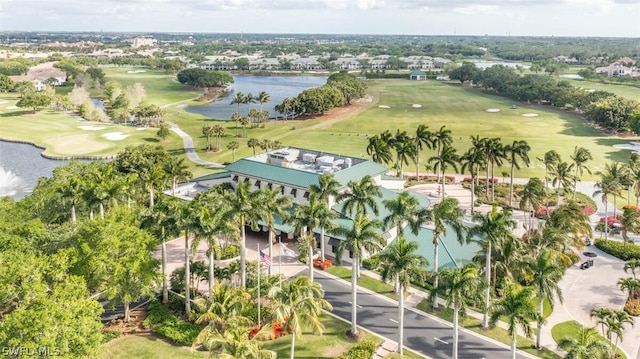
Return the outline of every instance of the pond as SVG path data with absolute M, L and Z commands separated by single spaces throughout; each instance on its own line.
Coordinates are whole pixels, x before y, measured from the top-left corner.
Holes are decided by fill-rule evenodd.
M 250 93 L 255 96 L 262 91 L 266 92 L 270 97 L 270 101 L 262 106 L 262 110 L 269 110 L 271 113 L 270 117 L 274 117 L 279 114 L 275 112 L 274 107 L 282 102 L 283 98 L 294 98 L 303 91 L 310 88 L 319 87 L 327 83 L 327 76 L 260 76 L 236 75 L 234 78 L 234 83 L 230 85 L 226 96 L 206 105 L 194 106 L 189 106 L 185 107 L 186 112 L 196 113 L 211 118 L 228 120 L 231 119 L 233 113 L 238 111 L 238 106 L 229 104 L 237 92 L 241 92 L 246 95 Z M 260 103 L 240 105 L 239 111 L 245 116 L 252 107 L 260 111 Z
M 51 177 L 54 169 L 59 166 L 63 166 L 69 163 L 69 161 L 55 160 L 46 159 L 40 155 L 43 150 L 32 145 L 26 144 L 0 141 L 0 183 L 0 197 L 9 196 L 17 200 L 30 193 L 40 177 Z

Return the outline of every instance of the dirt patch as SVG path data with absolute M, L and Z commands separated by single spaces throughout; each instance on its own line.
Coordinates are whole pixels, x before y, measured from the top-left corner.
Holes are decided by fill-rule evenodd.
M 131 311 L 130 316 L 130 322 L 125 322 L 121 319 L 117 319 L 110 322 L 105 325 L 104 332 L 113 331 L 118 331 L 123 334 L 146 335 L 150 335 L 151 333 L 150 329 L 143 328 L 142 322 L 146 319 L 147 314 L 145 308 L 139 308 Z
M 368 95 L 360 99 L 354 101 L 349 105 L 337 108 L 334 108 L 328 111 L 321 115 L 313 116 L 301 116 L 294 120 L 287 120 L 287 122 L 295 123 L 301 121 L 312 119 L 334 120 L 343 118 L 346 115 L 354 114 L 371 105 L 373 100 L 371 96 Z

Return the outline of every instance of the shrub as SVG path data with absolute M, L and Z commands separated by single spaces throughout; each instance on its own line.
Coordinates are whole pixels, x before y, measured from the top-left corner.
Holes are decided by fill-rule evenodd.
M 362 263 L 363 267 L 368 270 L 375 270 L 379 267 L 380 263 L 380 259 L 378 254 L 374 254 L 369 258 L 363 260 Z
M 601 238 L 595 240 L 595 246 L 599 249 L 607 253 L 623 260 L 638 259 L 640 260 L 640 246 L 632 243 L 627 243 L 625 252 L 624 243 L 616 241 L 606 240 Z
M 342 355 L 337 358 L 340 359 L 368 359 L 372 357 L 375 353 L 377 349 L 377 342 L 374 340 L 365 340 L 351 348 Z
M 172 314 L 170 312 L 168 308 L 157 301 L 152 301 L 147 308 L 147 317 L 143 322 L 143 326 L 147 328 L 151 328 L 154 333 L 161 335 L 179 344 L 190 345 L 194 342 L 201 330 L 200 326 L 187 322 L 182 321 Z
M 640 299 L 629 299 L 625 304 L 624 309 L 629 315 L 634 316 L 640 316 Z
M 104 332 L 103 333 L 103 338 L 102 342 L 105 343 L 106 343 L 121 336 L 122 333 L 119 331 L 106 331 Z

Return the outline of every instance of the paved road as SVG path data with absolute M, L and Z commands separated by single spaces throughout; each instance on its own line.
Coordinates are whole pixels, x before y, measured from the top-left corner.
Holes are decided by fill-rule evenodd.
M 405 346 L 432 358 L 439 359 L 452 358 L 452 332 L 451 325 L 443 323 L 405 308 Z M 357 305 L 361 306 L 358 311 L 358 325 L 377 334 L 397 342 L 399 338 L 397 321 L 398 313 L 397 303 L 366 291 L 359 289 Z M 460 331 L 459 344 L 459 358 L 490 359 L 510 358 L 510 350 L 506 347 L 468 333 Z M 320 271 L 315 271 L 316 281 L 322 284 L 325 294 L 325 298 L 332 304 L 334 309 L 332 313 L 348 321 L 351 320 L 350 285 L 343 281 L 331 278 Z M 518 358 L 528 358 L 528 356 L 518 354 Z

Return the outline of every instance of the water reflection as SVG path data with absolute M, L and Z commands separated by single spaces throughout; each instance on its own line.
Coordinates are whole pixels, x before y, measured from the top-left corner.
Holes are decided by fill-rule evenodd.
M 228 96 L 206 105 L 196 106 L 189 106 L 184 109 L 188 112 L 197 113 L 215 119 L 230 119 L 233 113 L 238 111 L 238 105 L 230 105 L 231 98 L 239 91 L 246 95 L 250 93 L 256 96 L 262 91 L 266 92 L 270 97 L 270 101 L 262 105 L 262 110 L 269 110 L 272 118 L 277 114 L 273 108 L 282 102 L 284 98 L 294 98 L 306 89 L 322 86 L 326 84 L 327 76 L 256 76 L 238 75 L 234 77 L 234 83 L 229 86 Z M 260 103 L 240 105 L 239 111 L 245 116 L 252 107 L 260 111 Z
M 56 167 L 66 165 L 70 161 L 62 161 L 46 159 L 39 154 L 43 151 L 33 145 L 0 141 L 0 197 L 10 196 L 17 200 L 30 193 L 40 177 L 51 177 L 53 171 Z

